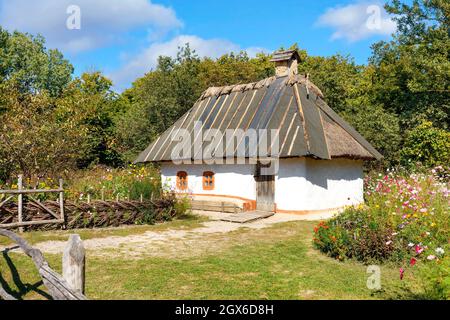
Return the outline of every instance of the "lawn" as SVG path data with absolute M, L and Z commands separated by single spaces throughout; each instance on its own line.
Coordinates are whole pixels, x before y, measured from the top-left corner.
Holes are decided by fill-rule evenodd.
M 110 257 L 87 253 L 86 295 L 91 299 L 372 299 L 389 298 L 400 284 L 397 268 L 382 265 L 382 292 L 371 292 L 366 285 L 368 277 L 366 266 L 353 261 L 339 262 L 325 256 L 312 247 L 313 222 L 296 221 L 278 224 L 262 229 L 243 228 L 229 233 L 205 235 L 197 240 L 207 245 L 210 241 L 214 250 L 196 251 L 190 254 L 190 248 L 180 247 L 181 255 L 128 257 L 123 255 L 116 255 L 112 251 Z M 42 299 L 45 288 L 39 285 L 39 279 L 29 259 L 18 253 L 4 253 L 0 261 L 1 280 L 18 298 L 33 299 Z M 200 225 L 203 221 L 188 219 L 168 223 L 164 225 L 113 229 L 106 231 L 82 231 L 82 237 L 92 239 L 105 234 L 120 236 L 137 232 L 166 230 L 184 228 L 191 229 Z M 59 273 L 61 262 L 61 255 L 45 254 L 49 262 Z M 39 233 L 37 238 L 28 233 L 27 238 L 35 240 L 52 237 L 45 233 Z M 67 238 L 67 233 L 58 232 L 56 238 Z M 157 249 L 164 250 L 164 245 Z

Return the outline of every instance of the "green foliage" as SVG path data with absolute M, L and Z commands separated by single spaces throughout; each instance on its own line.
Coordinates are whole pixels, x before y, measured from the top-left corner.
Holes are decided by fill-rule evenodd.
M 441 165 L 447 165 L 450 161 L 450 132 L 434 127 L 431 122 L 424 122 L 410 131 L 409 131 L 405 140 L 405 142 L 401 151 L 401 163 L 406 166 L 411 165 L 411 163 L 420 162 L 429 167 Z
M 85 168 L 90 165 L 101 164 L 116 167 L 122 165 L 123 162 L 114 138 L 115 126 L 114 120 L 117 115 L 122 113 L 128 108 L 127 101 L 112 91 L 112 82 L 99 72 L 83 73 L 79 79 L 75 79 L 70 85 L 59 102 L 77 108 L 80 115 L 77 120 L 78 125 L 87 129 L 86 143 L 88 144 L 88 148 L 83 156 L 78 163 L 79 168 Z
M 315 229 L 315 246 L 332 257 L 339 260 L 352 259 L 352 258 L 365 263 L 371 263 L 378 262 L 393 258 L 395 252 L 393 245 L 385 245 L 390 241 L 393 231 L 393 227 L 388 221 L 384 221 L 383 215 L 373 214 L 359 208 L 349 208 L 342 214 L 328 222 L 319 224 Z
M 34 37 L 28 34 L 18 32 L 10 33 L 0 27 L 0 85 L 5 81 L 12 81 L 19 89 L 21 93 L 36 93 L 44 90 L 48 92 L 51 97 L 58 97 L 70 81 L 74 70 L 73 66 L 68 62 L 58 50 L 47 50 L 45 47 L 45 42 L 44 38 L 40 36 Z
M 397 0 L 387 2 L 386 8 L 388 12 L 394 14 L 398 25 L 398 30 L 391 42 L 379 42 L 373 46 L 373 56 L 370 61 L 376 68 L 376 73 L 374 79 L 374 92 L 376 99 L 384 105 L 386 109 L 399 115 L 403 127 L 412 128 L 425 119 L 433 122 L 435 126 L 444 128 L 448 130 L 449 121 L 450 93 L 450 59 L 449 8 L 448 1 L 436 0 L 416 0 L 409 4 L 403 3 Z
M 108 200 L 114 200 L 118 197 L 123 200 L 127 199 L 140 201 L 142 195 L 144 200 L 156 199 L 161 197 L 161 185 L 159 172 L 153 166 L 134 166 L 132 165 L 124 169 L 112 169 L 100 167 L 75 174 L 68 182 L 69 188 L 68 198 L 74 200 L 85 200 L 89 194 L 92 199 L 100 199 L 103 197 Z
M 1 180 L 6 180 L 13 174 L 23 173 L 26 178 L 33 178 L 62 175 L 66 170 L 72 170 L 76 168 L 76 163 L 82 156 L 86 146 L 84 138 L 86 133 L 83 127 L 77 126 L 76 119 L 77 110 L 70 110 L 60 105 L 53 105 L 53 101 L 46 92 L 34 94 L 22 94 L 14 83 L 8 82 L 8 86 L 4 85 L 0 93 L 8 110 L 0 115 L 0 139 L 2 143 L 0 147 L 0 165 L 3 169 L 3 175 Z M 62 120 L 69 111 L 73 116 L 65 120 Z

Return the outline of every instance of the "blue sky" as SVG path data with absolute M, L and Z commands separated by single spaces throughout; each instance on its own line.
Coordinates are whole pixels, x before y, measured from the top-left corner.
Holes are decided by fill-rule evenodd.
M 132 81 L 154 68 L 158 55 L 176 55 L 177 47 L 187 42 L 202 56 L 216 57 L 232 51 L 247 50 L 251 56 L 261 51 L 270 52 L 282 46 L 287 47 L 296 42 L 311 55 L 329 56 L 338 53 L 354 57 L 357 63 L 365 63 L 371 52 L 370 47 L 375 41 L 388 39 L 397 26 L 384 11 L 381 0 L 323 0 L 319 1 L 293 0 L 275 1 L 239 0 L 127 0 L 0 0 L 0 25 L 11 31 L 16 29 L 34 34 L 40 33 L 47 38 L 48 47 L 58 47 L 75 66 L 77 74 L 87 71 L 100 70 L 113 80 L 118 90 L 129 87 Z M 80 29 L 67 29 L 67 19 L 80 22 Z M 71 5 L 77 5 L 75 12 Z

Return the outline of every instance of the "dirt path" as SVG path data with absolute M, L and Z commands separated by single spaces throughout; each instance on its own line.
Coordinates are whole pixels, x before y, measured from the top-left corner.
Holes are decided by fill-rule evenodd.
M 175 257 L 194 256 L 210 252 L 216 252 L 242 241 L 257 238 L 262 235 L 255 231 L 261 230 L 279 223 L 299 220 L 303 220 L 299 216 L 279 214 L 269 218 L 245 224 L 238 224 L 216 220 L 220 217 L 217 213 L 203 213 L 213 220 L 203 223 L 202 227 L 189 230 L 171 230 L 155 232 L 151 231 L 139 235 L 119 236 L 115 236 L 85 240 L 84 245 L 90 256 L 110 257 L 121 255 L 126 255 L 130 257 L 150 256 L 165 257 Z M 56 254 L 61 254 L 66 244 L 64 241 L 48 241 L 35 244 L 34 246 L 45 253 Z M 225 232 L 230 234 L 226 237 L 222 236 Z M 242 229 L 243 232 L 234 232 Z

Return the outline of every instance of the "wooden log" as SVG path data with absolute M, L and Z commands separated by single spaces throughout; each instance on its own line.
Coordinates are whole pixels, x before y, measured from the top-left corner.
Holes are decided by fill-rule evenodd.
M 68 243 L 64 251 L 62 260 L 63 266 L 63 277 L 71 287 L 74 290 L 84 295 L 85 289 L 85 250 L 81 239 L 79 235 L 71 235 L 69 239 Z
M 50 193 L 57 193 L 65 191 L 61 189 L 34 189 L 32 190 L 0 190 L 0 194 L 20 195 L 21 194 L 31 194 Z
M 19 245 L 24 253 L 31 258 L 43 280 L 44 285 L 46 286 L 51 296 L 56 300 L 86 300 L 86 297 L 82 294 L 71 289 L 69 285 L 65 279 L 50 268 L 41 251 L 30 246 L 25 240 L 8 230 L 0 229 L 0 235 L 7 237 Z
M 13 223 L 2 225 L 0 225 L 0 228 L 19 228 L 27 226 L 41 225 L 50 224 L 63 224 L 64 222 L 64 220 L 44 220 L 40 221 L 29 221 L 23 222 Z

